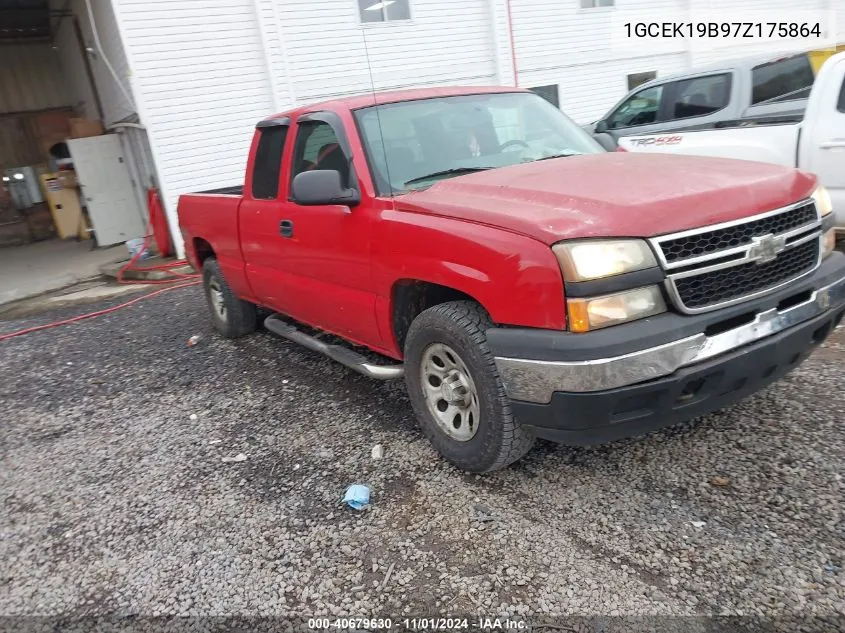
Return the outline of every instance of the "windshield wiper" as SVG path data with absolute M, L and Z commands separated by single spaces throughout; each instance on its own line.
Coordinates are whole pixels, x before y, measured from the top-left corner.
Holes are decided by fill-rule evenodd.
M 413 178 L 405 182 L 404 185 L 407 185 L 427 180 L 441 176 L 454 175 L 477 172 L 492 169 L 492 167 L 461 167 L 457 168 L 453 168 L 434 172 L 426 175 Z
M 562 153 L 554 154 L 536 159 L 530 162 L 534 162 L 552 159 L 568 157 L 574 156 L 581 155 L 581 153 L 575 152 L 571 152 L 569 153 Z

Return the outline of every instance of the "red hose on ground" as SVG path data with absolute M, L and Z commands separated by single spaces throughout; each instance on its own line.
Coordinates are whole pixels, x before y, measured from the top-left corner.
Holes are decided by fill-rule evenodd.
M 199 284 L 199 274 L 178 272 L 171 269 L 187 266 L 186 260 L 178 260 L 154 266 L 136 267 L 136 263 L 148 248 L 154 234 L 160 254 L 164 256 L 170 253 L 169 233 L 167 230 L 166 217 L 162 228 L 163 211 L 161 208 L 157 193 L 154 189 L 148 189 L 148 200 L 150 219 L 150 228 L 145 236 L 143 245 L 132 257 L 129 261 L 118 270 L 117 279 L 118 284 L 141 284 L 150 285 L 177 284 L 136 298 L 119 305 L 55 322 L 0 335 L 0 342 L 11 338 L 76 322 L 110 313 L 134 304 L 142 300 L 156 296 L 173 289 L 182 288 Z M 151 280 L 127 280 L 123 278 L 127 270 L 144 271 L 165 271 L 171 278 Z
M 123 284 L 147 284 L 156 285 L 167 284 L 188 279 L 197 279 L 200 275 L 177 272 L 171 269 L 187 266 L 186 260 L 178 260 L 154 266 L 140 267 L 135 265 L 148 248 L 154 236 L 160 256 L 167 256 L 170 252 L 170 243 L 166 220 L 156 189 L 150 188 L 147 195 L 149 219 L 149 228 L 145 237 L 143 245 L 127 263 L 117 272 L 117 282 Z M 143 271 L 160 271 L 169 274 L 169 278 L 153 280 L 124 280 L 124 275 L 128 270 Z
M 60 326 L 99 316 L 113 312 L 138 302 L 161 294 L 168 291 L 180 288 L 197 285 L 201 282 L 192 280 L 191 282 L 175 285 L 149 293 L 113 307 L 81 315 L 60 321 L 24 329 L 9 333 L 0 335 L 0 342 L 15 337 L 38 331 Z

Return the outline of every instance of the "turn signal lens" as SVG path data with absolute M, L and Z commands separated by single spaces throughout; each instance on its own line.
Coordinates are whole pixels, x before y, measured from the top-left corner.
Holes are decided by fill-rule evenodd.
M 822 242 L 822 257 L 824 258 L 831 254 L 835 250 L 836 242 L 836 228 L 831 228 L 824 234 Z
M 821 216 L 823 217 L 833 212 L 831 199 L 829 193 L 825 187 L 820 185 L 816 188 L 811 197 L 812 197 Z
M 667 308 L 661 292 L 657 286 L 650 286 L 620 293 L 592 298 L 572 298 L 567 300 L 569 323 L 569 331 L 581 333 L 643 318 L 665 312 Z

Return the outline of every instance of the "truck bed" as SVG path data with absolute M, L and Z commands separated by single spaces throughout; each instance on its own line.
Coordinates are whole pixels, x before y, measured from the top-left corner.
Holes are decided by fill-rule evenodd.
M 197 266 L 197 250 L 202 248 L 204 243 L 214 244 L 215 254 L 222 268 L 234 278 L 243 267 L 243 261 L 239 240 L 239 209 L 242 199 L 241 193 L 243 186 L 221 188 L 206 192 L 185 194 L 180 196 L 177 207 L 180 227 L 185 241 L 186 254 L 192 265 Z
M 220 188 L 196 192 L 192 195 L 222 195 L 243 196 L 244 185 L 235 185 Z

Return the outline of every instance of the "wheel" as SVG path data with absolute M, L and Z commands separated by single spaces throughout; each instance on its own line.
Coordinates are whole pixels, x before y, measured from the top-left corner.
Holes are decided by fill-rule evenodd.
M 256 308 L 253 304 L 239 299 L 228 286 L 216 259 L 208 257 L 203 264 L 203 287 L 214 327 L 219 333 L 228 338 L 236 338 L 252 332 L 257 328 L 257 315 Z
M 472 472 L 490 472 L 502 469 L 519 459 L 533 447 L 534 439 L 520 427 L 513 415 L 486 339 L 486 331 L 492 324 L 487 314 L 478 304 L 468 301 L 458 301 L 437 305 L 422 312 L 411 324 L 405 343 L 405 373 L 407 390 L 415 413 L 426 436 L 446 460 L 464 470 Z

